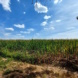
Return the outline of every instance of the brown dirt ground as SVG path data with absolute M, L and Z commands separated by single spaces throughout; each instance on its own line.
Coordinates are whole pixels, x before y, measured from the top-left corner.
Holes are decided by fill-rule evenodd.
M 4 73 L 3 77 L 2 76 L 2 74 L 3 72 L 0 72 L 0 78 L 72 78 L 78 78 L 78 72 L 73 72 L 69 71 L 66 69 L 62 68 L 58 66 L 48 65 L 39 65 L 41 66 L 37 65 L 34 65 L 21 62 L 17 62 L 11 61 L 7 66 L 7 68 L 3 70 L 5 72 L 8 68 L 10 71 L 9 73 Z

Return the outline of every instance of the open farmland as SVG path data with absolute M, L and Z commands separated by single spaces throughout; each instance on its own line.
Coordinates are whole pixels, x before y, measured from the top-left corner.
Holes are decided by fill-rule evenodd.
M 16 65 L 16 69 L 20 69 L 17 67 L 21 66 L 24 67 L 27 65 L 24 63 L 29 63 L 29 65 L 32 69 L 31 64 L 35 66 L 34 67 L 40 66 L 44 69 L 47 69 L 44 71 L 41 70 L 44 75 L 46 74 L 47 75 L 45 71 L 47 70 L 50 75 L 50 78 L 51 78 L 52 74 L 53 76 L 52 72 L 54 73 L 54 71 L 48 69 L 50 68 L 50 67 L 55 69 L 59 67 L 60 67 L 61 71 L 65 70 L 63 69 L 67 70 L 69 76 L 73 71 L 73 76 L 69 78 L 77 78 L 78 76 L 74 77 L 74 73 L 75 71 L 78 75 L 77 71 L 78 73 L 78 40 L 35 40 L 31 39 L 33 40 L 0 40 L 0 68 L 1 72 L 7 73 L 6 72 L 6 71 L 9 72 L 14 72 L 14 68 L 12 63 L 17 63 Z M 27 75 L 28 77 L 25 78 L 36 78 L 36 74 L 39 76 L 41 75 L 41 78 L 42 78 L 42 74 L 40 74 L 40 72 L 36 73 L 35 72 L 35 76 L 34 74 L 33 77 L 30 77 Z M 63 76 L 62 74 L 61 77 L 58 72 L 57 74 L 54 74 L 56 77 L 57 78 L 62 78 Z M 10 78 L 12 77 L 8 76 L 8 72 L 6 77 L 4 73 L 4 76 L 2 77 L 6 78 Z M 22 72 L 25 70 L 20 68 Z M 44 78 L 48 78 L 47 76 Z M 12 78 L 16 78 L 18 77 L 14 77 Z M 23 63 L 23 65 L 20 64 Z M 56 76 L 58 74 L 59 76 Z M 67 76 L 64 77 L 67 78 Z M 10 65 L 12 64 L 13 66 Z M 67 75 L 66 72 L 65 74 Z M 38 67 L 37 69 L 39 69 Z M 57 70 L 59 70 L 58 68 Z M 20 78 L 19 76 L 18 78 Z M 14 62 L 11 62 L 12 61 Z

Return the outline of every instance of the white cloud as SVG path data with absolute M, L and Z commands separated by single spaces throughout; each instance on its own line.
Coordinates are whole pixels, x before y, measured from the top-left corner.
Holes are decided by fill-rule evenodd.
M 36 11 L 39 13 L 47 13 L 48 12 L 48 8 L 40 3 L 41 2 L 38 2 L 34 4 L 35 10 Z
M 43 29 L 49 31 L 50 30 L 54 30 L 56 28 L 52 27 L 47 27 L 49 28 L 45 28 Z
M 35 34 L 38 36 L 41 34 L 37 33 Z
M 61 3 L 63 1 L 61 0 L 54 0 L 54 4 Z
M 25 34 L 30 34 L 30 32 L 28 31 L 20 31 L 20 33 Z
M 45 15 L 44 18 L 45 20 L 46 18 L 46 20 L 51 18 L 51 16 L 49 16 Z
M 45 21 L 41 23 L 41 26 L 46 26 L 47 24 L 47 22 Z
M 25 28 L 25 25 L 23 24 L 14 24 L 15 27 L 20 28 Z
M 60 3 L 64 0 L 59 0 L 59 4 Z
M 20 0 L 16 0 L 19 2 L 20 2 Z
M 56 22 L 61 22 L 61 20 L 56 20 Z
M 54 39 L 78 39 L 78 35 L 77 37 L 78 33 L 78 30 L 77 29 L 73 29 L 75 30 L 72 30 L 64 32 L 58 33 L 54 35 L 53 36 Z M 52 38 L 51 35 L 50 38 Z
M 54 0 L 54 4 L 57 4 L 59 0 Z
M 25 38 L 25 36 L 20 34 L 16 34 L 14 37 L 14 39 L 20 39 Z
M 4 33 L 4 36 L 8 36 L 12 33 Z
M 68 27 L 67 29 L 69 30 L 74 29 L 76 28 L 74 27 Z
M 25 34 L 29 34 L 35 30 L 32 28 L 28 29 L 26 30 L 28 31 L 20 31 L 20 33 Z
M 10 5 L 10 0 L 0 0 L 0 4 L 1 4 L 4 10 L 9 11 L 11 12 Z
M 4 28 L 7 30 L 14 31 L 14 29 L 12 28 Z
M 54 23 L 52 22 L 54 21 L 50 21 L 50 24 Z
M 26 12 L 23 12 L 23 14 L 26 14 Z
M 29 29 L 26 30 L 30 32 L 34 31 L 34 29 L 32 28 Z

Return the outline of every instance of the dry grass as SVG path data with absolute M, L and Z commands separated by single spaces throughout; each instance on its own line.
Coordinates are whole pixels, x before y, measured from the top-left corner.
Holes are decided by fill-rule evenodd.
M 53 65 L 48 65 L 48 67 L 47 69 L 47 65 L 43 65 L 41 66 L 29 64 L 20 62 L 15 62 L 13 61 L 7 64 L 7 69 L 4 69 L 3 78 L 78 78 L 78 72 L 72 72 L 68 71 L 65 69 L 59 67 L 51 66 Z

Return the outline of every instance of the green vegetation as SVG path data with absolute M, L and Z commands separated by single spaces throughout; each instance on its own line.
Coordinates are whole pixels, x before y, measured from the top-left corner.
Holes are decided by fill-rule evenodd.
M 45 63 L 51 63 L 54 58 L 55 60 L 54 56 L 56 57 L 60 57 L 58 56 L 62 57 L 62 56 L 66 58 L 68 58 L 70 56 L 74 56 L 74 57 L 78 56 L 78 40 L 35 40 L 31 39 L 33 40 L 0 40 L 0 56 L 6 58 L 10 58 L 12 59 L 21 61 L 30 63 L 34 64 Z
M 69 77 L 74 78 L 77 76 L 73 73 L 71 72 L 78 72 L 78 40 L 35 40 L 31 39 L 33 40 L 0 40 L 0 68 L 1 74 L 3 73 L 3 78 L 25 78 L 23 77 L 30 78 L 35 78 L 39 77 L 42 78 L 50 77 L 55 78 L 55 77 L 64 78 L 62 77 L 66 78 Z M 68 71 L 66 72 L 65 72 L 61 69 L 59 73 L 59 69 L 61 68 L 57 69 L 59 68 L 56 69 L 57 65 L 58 66 L 62 68 L 64 68 Z M 54 71 L 55 70 L 58 70 L 58 74 L 57 72 L 55 73 Z M 37 65 L 31 65 L 33 64 L 39 64 Z M 48 69 L 50 68 L 49 67 L 51 68 L 52 66 L 52 69 Z M 1 75 L 0 75 L 1 78 L 2 75 Z M 38 65 L 41 64 L 40 66 Z M 55 69 L 53 70 L 53 68 Z

